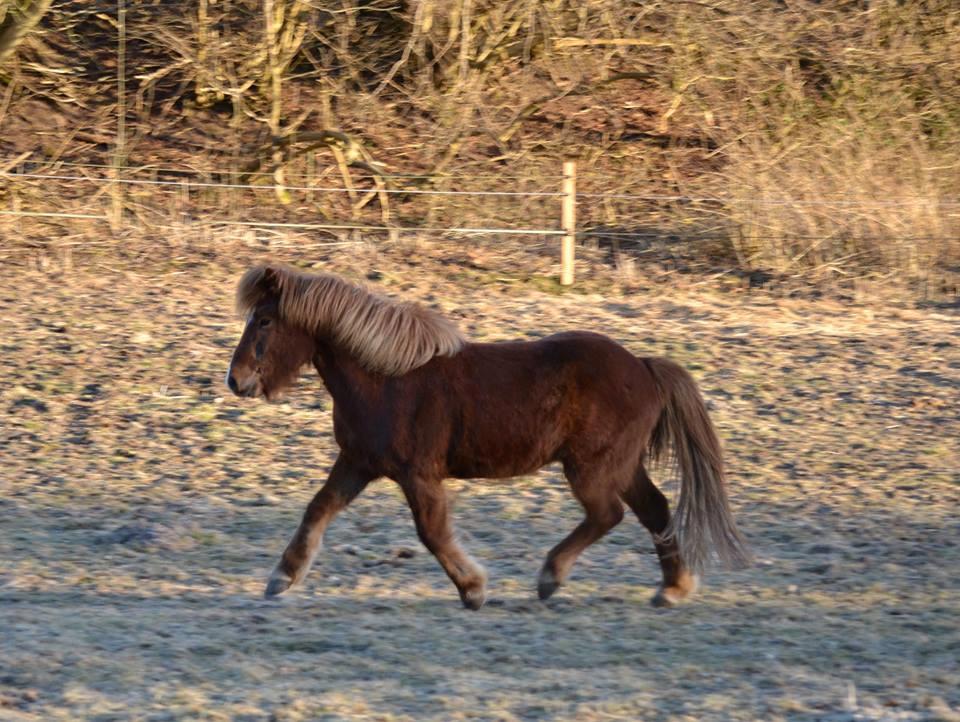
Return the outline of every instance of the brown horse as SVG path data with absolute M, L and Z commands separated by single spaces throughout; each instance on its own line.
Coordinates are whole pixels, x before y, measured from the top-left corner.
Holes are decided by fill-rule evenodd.
M 529 473 L 559 460 L 572 491 L 585 510 L 585 519 L 548 553 L 538 579 L 538 596 L 547 600 L 565 580 L 580 553 L 622 521 L 625 502 L 653 536 L 664 579 L 652 603 L 670 607 L 696 589 L 698 572 L 713 551 L 726 563 L 743 563 L 748 556 L 728 507 L 719 443 L 693 378 L 677 364 L 661 358 L 637 358 L 609 338 L 592 332 L 562 333 L 532 342 L 470 343 L 446 319 L 417 305 L 396 303 L 331 274 L 307 274 L 287 267 L 259 266 L 245 273 L 237 289 L 237 308 L 247 321 L 227 374 L 227 386 L 239 396 L 273 398 L 296 380 L 303 365 L 314 365 L 334 401 L 334 431 L 340 452 L 328 479 L 309 504 L 300 525 L 266 584 L 266 596 L 278 595 L 304 578 L 331 519 L 375 479 L 385 476 L 398 482 L 411 508 L 420 540 L 435 556 L 457 588 L 464 606 L 477 610 L 485 601 L 485 574 L 455 541 L 443 485 L 444 478 L 505 478 Z M 643 462 L 670 457 L 681 480 L 678 507 L 671 522 L 667 499 L 650 480 Z

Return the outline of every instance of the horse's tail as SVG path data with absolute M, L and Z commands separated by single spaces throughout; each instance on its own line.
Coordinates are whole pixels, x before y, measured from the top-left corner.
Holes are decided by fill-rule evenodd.
M 671 522 L 661 537 L 665 539 L 675 538 L 682 557 L 692 572 L 700 571 L 709 560 L 711 547 L 722 562 L 730 566 L 744 566 L 750 558 L 745 542 L 736 526 L 728 502 L 723 468 L 721 447 L 703 399 L 691 375 L 675 362 L 660 358 L 648 358 L 647 362 L 659 387 L 664 406 L 651 438 L 649 453 L 653 460 L 671 462 L 680 478 L 679 498 Z

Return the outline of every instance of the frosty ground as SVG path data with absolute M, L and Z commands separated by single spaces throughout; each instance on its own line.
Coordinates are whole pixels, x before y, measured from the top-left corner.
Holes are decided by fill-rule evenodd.
M 6 270 L 0 288 L 3 327 L 0 400 L 0 719 L 206 719 L 535 720 L 684 719 L 895 720 L 960 719 L 959 487 L 960 324 L 955 313 L 866 301 L 801 300 L 686 283 L 628 292 L 595 281 L 566 292 L 517 273 L 463 273 L 458 265 L 364 248 L 325 253 L 319 268 L 362 279 L 393 296 L 434 305 L 478 341 L 536 336 L 579 327 L 605 332 L 639 355 L 667 355 L 687 365 L 701 385 L 725 446 L 734 512 L 756 555 L 756 565 L 739 572 L 714 570 L 693 602 L 668 612 L 647 606 L 660 576 L 650 538 L 632 516 L 582 557 L 568 586 L 546 604 L 535 600 L 535 577 L 546 551 L 579 521 L 579 510 L 556 467 L 516 480 L 450 482 L 462 542 L 490 572 L 490 603 L 477 614 L 461 609 L 454 588 L 416 538 L 408 510 L 391 481 L 374 484 L 330 527 L 323 551 L 305 584 L 276 602 L 261 599 L 265 578 L 335 456 L 328 397 L 312 373 L 281 403 L 235 399 L 221 384 L 241 324 L 231 309 L 234 284 L 254 252 L 142 262 L 88 259 L 67 272 L 23 262 Z

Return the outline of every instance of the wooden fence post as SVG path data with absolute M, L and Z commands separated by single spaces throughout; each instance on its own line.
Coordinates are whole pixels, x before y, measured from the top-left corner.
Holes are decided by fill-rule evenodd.
M 120 232 L 123 221 L 125 190 L 121 182 L 122 169 L 127 165 L 126 144 L 126 84 L 125 80 L 126 70 L 126 0 L 117 0 L 117 118 L 117 129 L 115 149 L 111 162 L 115 182 L 110 186 L 111 206 L 109 216 L 109 224 L 114 235 Z
M 564 232 L 561 248 L 561 285 L 568 286 L 574 283 L 574 254 L 576 231 L 576 161 L 564 161 L 563 169 L 562 228 Z

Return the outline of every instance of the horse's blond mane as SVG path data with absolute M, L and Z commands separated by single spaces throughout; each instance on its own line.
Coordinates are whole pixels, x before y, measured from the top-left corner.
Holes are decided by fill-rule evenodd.
M 286 266 L 257 266 L 246 272 L 238 284 L 236 302 L 238 312 L 245 317 L 261 302 L 270 297 L 279 297 L 279 312 L 283 319 L 312 333 L 328 334 L 352 354 L 368 370 L 391 375 L 401 375 L 426 363 L 435 356 L 455 355 L 466 341 L 455 325 L 431 310 L 412 303 L 399 303 L 371 292 L 359 285 L 332 274 L 309 274 Z

